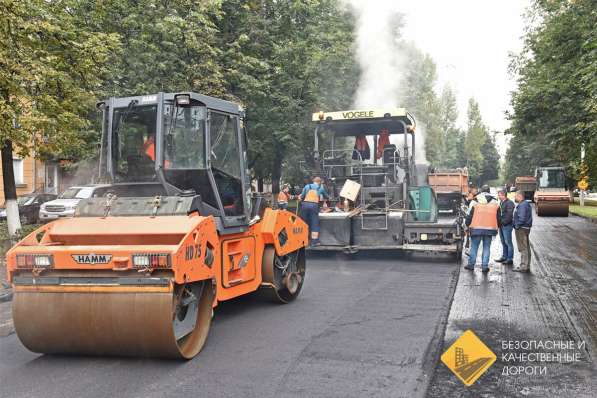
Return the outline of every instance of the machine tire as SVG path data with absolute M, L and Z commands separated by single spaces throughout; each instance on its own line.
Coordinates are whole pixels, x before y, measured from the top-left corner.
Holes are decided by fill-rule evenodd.
M 463 241 L 460 241 L 460 242 L 454 255 L 455 260 L 459 263 L 462 259 L 463 253 Z
M 278 256 L 273 246 L 266 246 L 263 257 L 262 268 L 262 277 L 264 286 L 261 289 L 268 298 L 276 302 L 283 303 L 288 303 L 294 300 L 300 293 L 304 281 L 306 268 L 305 255 L 305 248 L 302 248 L 285 256 Z

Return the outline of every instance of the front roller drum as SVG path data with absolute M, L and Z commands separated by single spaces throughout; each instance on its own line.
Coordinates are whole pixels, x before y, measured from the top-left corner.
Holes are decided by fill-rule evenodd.
M 108 288 L 100 292 L 60 291 L 60 287 L 51 291 L 20 291 L 17 286 L 13 302 L 13 314 L 15 330 L 23 345 L 33 352 L 52 354 L 73 354 L 78 355 L 164 357 L 190 359 L 199 353 L 205 343 L 211 322 L 214 293 L 211 280 L 183 285 L 177 285 L 172 292 L 142 292 L 126 291 L 110 292 Z
M 277 255 L 273 247 L 267 246 L 264 251 L 262 267 L 263 291 L 272 300 L 283 303 L 288 303 L 294 300 L 299 294 L 302 288 L 304 281 L 306 268 L 305 253 L 305 249 L 303 248 L 283 256 Z
M 561 216 L 568 217 L 569 213 L 569 203 L 556 202 L 550 203 L 538 202 L 540 203 L 536 203 L 536 214 L 539 216 Z

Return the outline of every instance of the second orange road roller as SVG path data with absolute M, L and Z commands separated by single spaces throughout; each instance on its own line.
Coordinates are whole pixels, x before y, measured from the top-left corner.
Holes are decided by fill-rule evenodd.
M 7 253 L 8 275 L 14 289 L 13 314 L 16 333 L 26 348 L 40 353 L 191 358 L 198 354 L 206 341 L 214 308 L 218 303 L 262 289 L 277 301 L 287 304 L 299 295 L 305 279 L 305 247 L 308 241 L 307 225 L 292 213 L 267 208 L 264 200 L 251 194 L 246 155 L 247 142 L 241 107 L 237 104 L 190 92 L 182 92 L 109 99 L 98 104 L 103 119 L 98 181 L 110 185 L 106 196 L 82 200 L 77 206 L 75 218 L 60 219 L 45 225 L 27 236 Z

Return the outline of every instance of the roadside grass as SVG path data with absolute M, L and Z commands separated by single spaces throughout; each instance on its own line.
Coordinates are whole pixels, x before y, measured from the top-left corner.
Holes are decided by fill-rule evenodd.
M 597 206 L 597 199 L 591 198 L 585 198 L 585 206 Z M 577 197 L 574 198 L 574 203 L 577 204 L 581 203 L 580 202 L 580 199 Z
M 595 219 L 597 219 L 597 206 L 590 205 L 582 206 L 574 204 L 575 205 L 570 205 L 570 212 L 578 215 Z
M 8 233 L 7 222 L 5 221 L 0 221 L 0 241 L 5 242 L 10 240 L 9 237 Z M 40 226 L 40 224 L 25 224 L 27 225 L 22 225 L 22 231 L 20 236 L 24 237 L 25 236 L 32 232 Z

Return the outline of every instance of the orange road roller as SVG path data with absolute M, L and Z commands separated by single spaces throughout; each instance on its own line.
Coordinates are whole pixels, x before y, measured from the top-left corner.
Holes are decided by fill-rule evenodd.
M 299 296 L 305 277 L 305 247 L 308 241 L 308 228 L 302 220 L 290 212 L 268 209 L 264 198 L 251 193 L 246 154 L 247 139 L 243 121 L 244 114 L 240 105 L 195 93 L 183 92 L 114 98 L 98 103 L 103 119 L 98 177 L 97 196 L 80 199 L 73 218 L 60 218 L 43 226 L 27 236 L 7 253 L 8 275 L 14 290 L 13 315 L 16 334 L 28 350 L 41 353 L 63 354 L 192 358 L 200 352 L 207 338 L 214 308 L 220 302 L 261 290 L 279 302 L 287 303 Z

